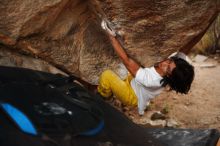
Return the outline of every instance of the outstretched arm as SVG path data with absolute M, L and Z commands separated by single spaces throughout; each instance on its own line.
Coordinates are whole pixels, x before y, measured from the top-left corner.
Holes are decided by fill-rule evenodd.
M 117 41 L 116 37 L 113 36 L 108 34 L 111 41 L 113 47 L 115 51 L 122 61 L 125 66 L 129 71 L 132 75 L 132 76 L 136 77 L 135 76 L 137 72 L 140 67 L 140 66 L 136 61 L 129 57 L 118 40 Z
M 103 20 L 101 24 L 102 28 L 106 31 L 109 37 L 113 47 L 115 51 L 122 61 L 125 66 L 132 75 L 133 76 L 135 77 L 137 72 L 140 67 L 140 65 L 134 60 L 128 56 L 120 42 L 116 39 L 117 35 L 115 31 L 112 27 L 110 23 L 111 22 L 108 22 L 104 20 Z

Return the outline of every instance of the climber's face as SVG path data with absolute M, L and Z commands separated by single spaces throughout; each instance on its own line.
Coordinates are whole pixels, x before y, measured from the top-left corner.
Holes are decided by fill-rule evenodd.
M 167 59 L 158 63 L 158 67 L 161 71 L 164 77 L 165 76 L 170 76 L 171 75 L 173 70 L 176 66 L 176 65 L 172 59 L 170 58 Z

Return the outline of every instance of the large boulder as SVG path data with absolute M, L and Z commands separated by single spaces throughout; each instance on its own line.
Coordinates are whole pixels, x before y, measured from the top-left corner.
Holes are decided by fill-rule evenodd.
M 191 48 L 200 39 L 217 15 L 220 0 L 156 0 L 137 0 L 133 1 L 127 0 L 123 1 L 119 0 L 56 0 L 1 0 L 0 5 L 0 43 L 9 49 L 31 56 L 40 58 L 52 64 L 58 68 L 69 74 L 74 74 L 81 77 L 90 83 L 97 84 L 99 74 L 105 69 L 110 68 L 117 71 L 120 67 L 120 61 L 114 52 L 110 43 L 107 37 L 100 27 L 100 22 L 102 18 L 106 18 L 111 21 L 122 36 L 122 42 L 128 54 L 144 65 L 150 66 L 155 62 L 167 57 L 169 54 L 182 48 Z
M 0 65 L 3 66 L 18 67 L 22 68 L 26 68 L 34 70 L 42 71 L 55 74 L 59 74 L 67 76 L 67 74 L 58 69 L 47 62 L 44 61 L 40 59 L 31 57 L 17 53 L 13 51 L 11 51 L 5 48 L 0 46 Z
M 212 54 L 219 53 L 220 49 L 220 13 L 217 18 L 215 20 L 211 25 L 205 34 L 202 38 L 193 48 L 193 52 L 197 53 L 208 54 Z

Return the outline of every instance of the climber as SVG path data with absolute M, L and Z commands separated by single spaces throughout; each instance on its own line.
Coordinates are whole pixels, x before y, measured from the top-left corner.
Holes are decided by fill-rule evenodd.
M 117 37 L 119 36 L 117 32 L 112 28 L 108 21 L 103 20 L 101 24 L 102 27 L 108 35 L 114 49 L 117 54 L 129 72 L 127 77 L 124 81 L 111 70 L 107 70 L 102 73 L 99 79 L 99 84 L 97 88 L 97 92 L 104 97 L 107 98 L 111 97 L 113 93 L 124 105 L 137 106 L 139 115 L 143 115 L 146 108 L 149 104 L 150 100 L 161 93 L 161 92 L 166 86 L 170 87 L 170 90 L 174 90 L 178 93 L 187 94 L 190 89 L 192 82 L 194 78 L 194 67 L 186 60 L 187 56 L 186 55 L 189 51 L 189 49 L 181 49 L 174 57 L 173 55 L 166 59 L 160 62 L 154 64 L 154 66 L 144 68 L 133 59 L 129 57 L 118 40 Z

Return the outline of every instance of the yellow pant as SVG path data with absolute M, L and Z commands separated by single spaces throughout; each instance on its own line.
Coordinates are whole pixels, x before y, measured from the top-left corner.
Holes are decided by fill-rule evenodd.
M 100 93 L 103 97 L 107 98 L 111 96 L 113 94 L 123 103 L 121 104 L 132 106 L 136 106 L 137 104 L 137 98 L 130 84 L 132 78 L 131 74 L 130 76 L 129 74 L 125 80 L 121 80 L 119 76 L 114 73 L 114 72 L 110 70 L 105 70 L 101 75 L 99 80 L 98 93 Z

